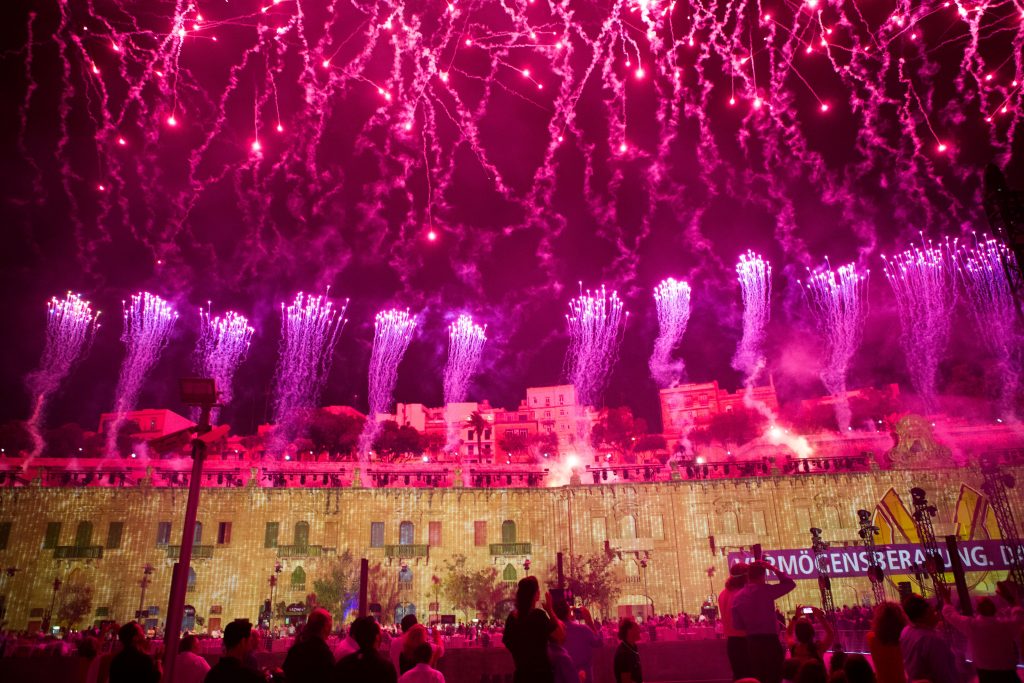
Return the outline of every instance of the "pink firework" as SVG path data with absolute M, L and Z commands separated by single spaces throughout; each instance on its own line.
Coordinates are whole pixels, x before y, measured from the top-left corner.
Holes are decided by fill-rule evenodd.
M 223 315 L 213 316 L 210 308 L 200 310 L 200 334 L 196 348 L 197 369 L 205 376 L 215 379 L 219 393 L 219 400 L 222 405 L 230 404 L 233 396 L 232 386 L 235 373 L 248 351 L 254 331 L 246 317 L 234 311 L 228 311 Z

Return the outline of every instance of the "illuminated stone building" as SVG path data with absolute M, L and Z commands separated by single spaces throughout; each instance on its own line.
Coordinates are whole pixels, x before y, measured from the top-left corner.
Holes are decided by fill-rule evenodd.
M 678 439 L 681 434 L 693 427 L 707 424 L 714 416 L 732 411 L 743 405 L 744 397 L 744 389 L 732 393 L 720 388 L 716 380 L 708 383 L 686 384 L 659 390 L 664 436 L 671 440 Z M 752 398 L 766 406 L 770 410 L 777 413 L 779 406 L 774 383 L 765 386 L 753 387 Z
M 428 612 L 436 597 L 432 576 L 443 576 L 445 559 L 464 554 L 470 567 L 494 566 L 509 583 L 525 575 L 524 562 L 531 559 L 532 573 L 545 580 L 558 552 L 583 557 L 608 553 L 622 593 L 609 610 L 612 616 L 652 604 L 658 613 L 697 612 L 709 594 L 720 590 L 729 555 L 760 543 L 767 551 L 810 547 L 809 527 L 818 525 L 835 548 L 859 544 L 856 510 L 874 510 L 886 543 L 916 541 L 916 531 L 906 523 L 910 487 L 922 486 L 939 510 L 934 522 L 937 535 L 954 533 L 965 539 L 999 538 L 999 531 L 983 495 L 975 451 L 964 453 L 939 441 L 921 418 L 906 418 L 886 451 L 845 453 L 835 444 L 829 456 L 805 461 L 788 461 L 781 449 L 768 471 L 741 470 L 737 465 L 619 469 L 613 483 L 592 484 L 587 471 L 578 485 L 542 488 L 532 472 L 481 466 L 463 473 L 438 466 L 436 476 L 397 469 L 384 488 L 359 487 L 354 463 L 248 462 L 213 457 L 207 463 L 187 605 L 210 629 L 240 616 L 255 619 L 270 590 L 268 580 L 277 562 L 282 565 L 275 602 L 302 605 L 317 578 L 346 550 L 371 562 L 394 590 L 389 599 L 378 598 L 386 621 L 398 610 Z M 188 460 L 83 462 L 2 459 L 0 465 L 0 567 L 16 569 L 0 586 L 7 623 L 14 628 L 38 627 L 51 602 L 53 578 L 94 586 L 94 619 L 131 619 L 139 607 L 142 570 L 147 563 L 156 568 L 143 605 L 161 622 L 185 506 Z M 866 578 L 835 579 L 837 603 L 858 603 L 871 594 Z M 782 605 L 818 602 L 817 581 L 801 579 L 797 592 Z M 1001 456 L 1018 480 L 1024 480 L 1022 451 L 1004 450 Z M 990 587 L 1001 572 L 972 572 L 972 582 Z M 1011 507 L 1024 510 L 1024 499 L 1018 489 L 1009 491 Z M 454 613 L 442 596 L 437 612 Z M 1002 446 L 1014 445 L 1008 432 L 1001 435 Z M 484 478 L 491 486 L 462 486 Z

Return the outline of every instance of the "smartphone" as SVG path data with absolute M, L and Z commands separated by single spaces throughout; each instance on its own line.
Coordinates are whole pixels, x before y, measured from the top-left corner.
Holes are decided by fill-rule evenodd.
M 814 609 L 811 607 L 803 607 L 801 611 L 803 615 L 811 615 L 814 613 Z

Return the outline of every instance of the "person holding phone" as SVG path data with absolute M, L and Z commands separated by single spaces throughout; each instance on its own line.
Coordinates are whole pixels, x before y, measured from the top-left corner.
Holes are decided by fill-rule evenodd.
M 562 623 L 554 612 L 551 593 L 547 594 L 541 610 L 537 608 L 540 598 L 540 588 L 536 577 L 529 576 L 519 581 L 515 601 L 515 608 L 506 621 L 502 641 L 512 656 L 515 667 L 513 678 L 514 683 L 554 683 L 554 672 L 548 653 L 548 640 L 554 639 L 560 642 L 564 641 L 565 631 Z
M 584 607 L 571 609 L 566 602 L 555 603 L 555 610 L 557 617 L 563 621 L 566 637 L 564 645 L 578 674 L 576 683 L 591 683 L 595 680 L 593 672 L 593 659 L 595 651 L 602 646 L 602 638 L 588 609 Z M 579 623 L 581 619 L 585 623 Z
M 789 624 L 787 631 L 787 639 L 791 657 L 801 661 L 819 661 L 824 663 L 824 653 L 831 647 L 834 640 L 834 631 L 824 612 L 820 609 L 808 606 L 798 609 L 798 614 Z M 817 638 L 816 624 L 820 624 L 823 634 L 821 638 Z
M 796 583 L 778 569 L 765 561 L 758 560 L 748 564 L 747 583 L 735 596 L 732 603 L 733 626 L 746 633 L 747 652 L 750 675 L 763 683 L 780 683 L 785 653 L 779 638 L 779 623 L 776 617 L 775 601 L 795 589 Z M 770 570 L 778 579 L 778 583 L 768 584 L 765 577 Z

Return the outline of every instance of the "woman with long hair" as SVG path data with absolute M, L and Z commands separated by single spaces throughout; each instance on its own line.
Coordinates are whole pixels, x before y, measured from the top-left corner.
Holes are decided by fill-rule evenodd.
M 429 634 L 427 628 L 421 624 L 416 624 L 405 632 L 402 638 L 402 648 L 399 655 L 399 674 L 403 674 L 415 667 L 418 662 L 416 652 L 420 645 L 426 644 L 431 647 L 432 654 L 428 663 L 431 667 L 435 667 L 442 653 L 441 638 L 440 633 L 435 631 L 434 643 L 430 643 Z
M 502 641 L 511 654 L 515 664 L 514 683 L 554 683 L 554 672 L 548 653 L 549 639 L 564 640 L 564 626 L 554 613 L 550 594 L 546 594 L 542 610 L 537 607 L 540 597 L 540 588 L 536 577 L 529 576 L 519 581 L 515 598 L 515 608 L 506 621 Z
M 901 605 L 891 602 L 883 602 L 875 606 L 871 628 L 867 636 L 867 643 L 875 669 L 878 683 L 906 683 L 906 677 L 900 645 L 900 636 L 907 623 L 907 619 Z

